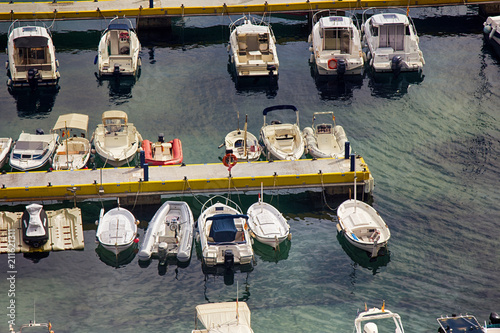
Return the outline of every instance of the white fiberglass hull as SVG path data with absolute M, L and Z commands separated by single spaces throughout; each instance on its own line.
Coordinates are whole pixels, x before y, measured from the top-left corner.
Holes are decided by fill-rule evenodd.
M 131 246 L 137 234 L 137 226 L 135 218 L 131 212 L 121 207 L 117 207 L 110 210 L 104 214 L 104 209 L 101 209 L 101 212 L 96 233 L 96 237 L 104 248 L 117 254 Z
M 252 204 L 247 211 L 247 215 L 249 216 L 248 223 L 251 232 L 250 235 L 260 242 L 275 248 L 289 236 L 289 226 L 286 220 L 280 212 L 273 206 L 267 203 L 259 201 L 259 202 Z
M 225 142 L 226 150 L 232 150 L 232 152 L 236 157 L 240 161 L 254 161 L 258 160 L 261 154 L 261 149 L 257 139 L 253 134 L 239 130 L 235 130 L 227 134 L 225 138 Z M 246 151 L 244 145 L 245 139 L 245 135 L 246 135 Z
M 22 171 L 36 170 L 43 167 L 48 163 L 55 151 L 58 141 L 58 135 L 54 133 L 39 135 L 26 133 L 22 133 L 12 149 L 10 156 L 9 163 L 12 168 Z

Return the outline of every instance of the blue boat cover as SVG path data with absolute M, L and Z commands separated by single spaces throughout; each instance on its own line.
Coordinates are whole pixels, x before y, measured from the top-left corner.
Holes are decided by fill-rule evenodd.
M 130 30 L 128 25 L 126 24 L 113 23 L 108 26 L 108 30 Z
M 213 238 L 214 242 L 234 242 L 237 230 L 235 226 L 234 219 L 237 218 L 249 218 L 245 215 L 235 214 L 219 214 L 207 218 L 207 220 L 212 220 L 212 223 L 210 231 L 209 236 Z

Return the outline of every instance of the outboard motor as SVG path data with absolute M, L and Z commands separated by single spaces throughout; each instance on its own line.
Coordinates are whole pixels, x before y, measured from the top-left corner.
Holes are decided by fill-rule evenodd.
M 37 89 L 38 85 L 38 79 L 40 75 L 39 74 L 37 69 L 35 68 L 30 68 L 27 75 L 28 83 L 31 89 L 33 90 Z
M 166 260 L 167 256 L 167 252 L 168 244 L 165 242 L 160 242 L 158 245 L 158 257 L 160 262 L 164 262 Z
M 158 138 L 158 142 L 163 143 L 164 143 L 164 133 L 159 133 Z
M 274 73 L 275 70 L 276 72 L 276 66 L 274 65 L 267 65 L 266 69 L 268 70 L 270 78 L 271 76 L 272 78 L 275 74 Z
M 378 333 L 378 328 L 376 324 L 372 322 L 368 322 L 368 323 L 364 325 L 363 332 L 364 333 Z
M 346 71 L 346 63 L 345 59 L 339 59 L 337 63 L 337 74 L 339 77 L 343 77 Z
M 35 248 L 39 248 L 43 246 L 47 241 L 49 237 L 48 232 L 48 218 L 46 213 L 44 210 L 42 205 L 36 204 L 33 204 L 26 206 L 26 209 L 22 216 L 22 224 L 23 240 L 26 244 Z
M 496 312 L 492 312 L 489 317 L 491 325 L 492 324 L 500 324 L 500 317 Z
M 224 255 L 224 265 L 226 269 L 233 269 L 234 265 L 234 256 L 233 251 L 228 249 L 229 250 L 225 250 Z
M 36 135 L 44 135 L 44 133 L 43 129 L 39 128 L 37 128 L 36 131 Z
M 118 64 L 114 64 L 114 66 L 113 75 L 118 76 L 120 75 L 120 65 Z
M 400 74 L 403 63 L 401 56 L 394 56 L 391 61 L 391 68 L 395 76 L 396 76 Z

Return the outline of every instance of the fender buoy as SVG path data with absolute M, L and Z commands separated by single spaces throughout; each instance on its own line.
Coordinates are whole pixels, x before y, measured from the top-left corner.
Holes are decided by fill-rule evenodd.
M 237 162 L 237 158 L 234 154 L 230 153 L 229 153 L 225 155 L 222 161 L 225 166 L 228 167 L 232 168 Z
M 334 59 L 330 59 L 328 62 L 328 68 L 331 69 L 336 69 L 337 67 L 337 60 L 333 58 Z

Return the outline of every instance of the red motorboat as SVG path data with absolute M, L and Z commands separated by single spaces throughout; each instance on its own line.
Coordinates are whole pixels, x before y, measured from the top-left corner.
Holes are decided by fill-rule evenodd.
M 183 160 L 182 146 L 180 140 L 176 138 L 168 142 L 164 142 L 164 138 L 161 133 L 158 138 L 158 141 L 154 143 L 148 140 L 142 140 L 142 148 L 145 153 L 145 163 L 148 163 L 148 165 L 172 165 L 181 164 Z

